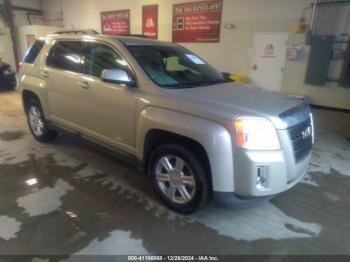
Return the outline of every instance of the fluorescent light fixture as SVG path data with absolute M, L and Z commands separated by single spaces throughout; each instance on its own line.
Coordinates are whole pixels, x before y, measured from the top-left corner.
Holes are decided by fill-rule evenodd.
M 32 186 L 38 183 L 38 180 L 35 178 L 31 178 L 33 179 L 26 180 L 25 182 L 28 186 Z
M 77 214 L 71 211 L 67 211 L 66 213 L 69 217 L 73 218 L 77 218 L 79 216 Z

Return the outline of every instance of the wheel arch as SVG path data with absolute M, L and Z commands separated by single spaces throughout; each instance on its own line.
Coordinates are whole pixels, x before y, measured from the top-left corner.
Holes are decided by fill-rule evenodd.
M 34 100 L 38 101 L 38 102 L 41 106 L 41 102 L 39 96 L 34 92 L 30 90 L 26 90 L 26 89 L 22 91 L 22 101 L 25 111 L 27 111 L 28 103 L 30 100 Z
M 147 132 L 145 139 L 144 146 L 143 150 L 144 154 L 143 162 L 145 167 L 148 168 L 151 154 L 154 149 L 160 145 L 170 143 L 180 145 L 186 148 L 195 154 L 198 158 L 201 163 L 203 163 L 203 167 L 206 172 L 210 188 L 212 190 L 212 177 L 210 163 L 208 155 L 205 149 L 202 144 L 195 140 L 191 138 L 184 136 L 168 131 L 160 129 L 152 129 Z
M 227 129 L 223 126 L 217 123 L 191 115 L 175 111 L 159 108 L 151 107 L 145 109 L 141 114 L 138 122 L 136 154 L 138 159 L 142 161 L 144 165 L 148 164 L 150 153 L 154 147 L 164 142 L 179 143 L 187 146 L 190 150 L 194 150 L 201 155 L 201 160 L 204 161 L 206 169 L 209 170 L 210 179 L 213 191 L 226 192 L 233 192 L 233 150 L 230 136 Z

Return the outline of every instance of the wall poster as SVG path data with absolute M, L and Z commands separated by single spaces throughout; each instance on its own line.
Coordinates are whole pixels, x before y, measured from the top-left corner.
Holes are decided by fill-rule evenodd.
M 102 12 L 101 15 L 101 28 L 102 34 L 109 35 L 129 35 L 130 33 L 130 9 L 126 10 L 121 10 Z
M 173 4 L 173 42 L 187 43 L 192 42 L 220 42 L 220 31 L 222 16 L 223 0 L 208 0 L 206 1 L 177 4 Z
M 142 7 L 142 29 L 143 35 L 149 38 L 154 39 L 158 39 L 158 5 L 146 5 Z

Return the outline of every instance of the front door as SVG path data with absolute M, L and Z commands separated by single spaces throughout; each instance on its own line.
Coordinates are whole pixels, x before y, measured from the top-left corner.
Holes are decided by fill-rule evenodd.
M 136 136 L 135 123 L 136 101 L 137 89 L 128 87 L 124 85 L 114 84 L 104 82 L 100 79 L 103 70 L 114 69 L 122 69 L 132 75 L 127 63 L 111 46 L 104 44 L 91 42 L 86 44 L 84 51 L 83 74 L 79 79 L 77 93 L 77 114 L 78 124 L 82 134 L 93 138 L 106 144 L 111 145 L 132 154 L 135 153 Z
M 286 58 L 287 46 L 287 42 L 289 37 L 288 33 L 257 33 L 255 36 L 254 53 L 252 61 L 251 76 L 252 82 L 258 87 L 274 91 L 281 91 L 281 88 Z

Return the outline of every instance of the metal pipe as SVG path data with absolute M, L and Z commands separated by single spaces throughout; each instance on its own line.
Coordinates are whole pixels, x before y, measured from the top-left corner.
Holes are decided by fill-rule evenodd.
M 321 25 L 321 29 L 322 35 L 327 35 L 327 25 L 329 17 L 329 13 L 327 11 L 327 6 L 323 6 L 321 7 L 322 9 L 322 15 L 323 13 L 322 19 L 320 25 Z M 329 2 L 329 0 L 325 0 L 327 1 L 328 4 Z
M 349 4 L 350 2 L 350 0 L 341 0 L 337 1 L 331 1 L 337 4 Z M 327 5 L 330 3 L 328 2 L 321 2 L 317 4 L 318 6 Z M 312 6 L 316 4 L 311 4 Z
M 335 36 L 336 32 L 336 25 L 337 19 L 338 9 L 339 7 L 337 3 L 334 3 L 333 8 L 333 14 L 332 29 L 332 34 L 334 34 Z
M 333 34 L 331 32 L 331 25 L 333 17 L 333 2 L 332 0 L 328 0 L 329 4 L 327 8 L 327 6 L 324 7 L 327 14 L 327 20 L 324 22 L 326 23 L 325 26 L 325 35 L 329 35 Z
M 313 35 L 314 25 L 315 19 L 317 8 L 317 6 L 318 0 L 314 0 L 313 12 L 312 13 L 310 24 L 310 28 L 309 30 L 311 34 L 311 36 Z

